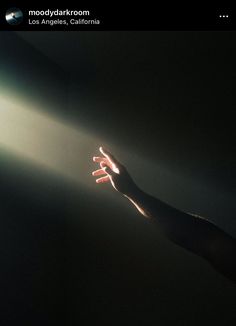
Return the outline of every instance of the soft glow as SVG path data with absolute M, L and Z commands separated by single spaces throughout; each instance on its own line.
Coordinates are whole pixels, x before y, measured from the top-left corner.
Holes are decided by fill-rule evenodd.
M 6 151 L 13 154 L 16 158 L 27 161 L 41 169 L 46 169 L 77 185 L 88 188 L 95 191 L 96 195 L 102 193 L 103 188 L 106 192 L 106 199 L 117 199 L 123 206 L 123 199 L 110 189 L 111 185 L 97 185 L 91 172 L 97 168 L 92 161 L 92 156 L 98 154 L 98 146 L 103 145 L 113 152 L 119 161 L 125 164 L 134 179 L 140 187 L 150 193 L 164 201 L 170 202 L 177 208 L 182 206 L 191 212 L 191 207 L 186 207 L 187 200 L 191 203 L 192 199 L 207 191 L 205 187 L 195 182 L 195 188 L 192 188 L 192 180 L 177 174 L 168 169 L 162 161 L 157 163 L 124 148 L 119 148 L 119 145 L 110 143 L 109 134 L 106 139 L 100 139 L 90 130 L 85 130 L 80 126 L 64 121 L 57 116 L 48 113 L 47 108 L 41 104 L 38 108 L 36 103 L 31 102 L 29 98 L 20 97 L 12 92 L 2 89 L 2 94 L 0 97 L 0 155 L 4 155 Z M 218 202 L 229 200 L 212 187 L 211 190 L 212 196 L 219 199 Z M 215 223 L 225 229 L 225 226 L 219 217 Z M 181 185 L 182 192 L 176 191 L 176 185 Z M 231 229 L 226 230 L 231 234 Z
M 80 131 L 76 128 L 44 112 L 31 103 L 15 97 L 11 98 L 9 94 L 0 97 L 0 148 L 6 149 L 21 158 L 29 160 L 33 163 L 45 168 L 50 169 L 59 174 L 75 181 L 87 184 L 89 181 L 88 163 L 92 159 L 88 156 L 89 150 L 93 150 L 95 141 L 94 137 L 90 136 L 84 131 Z

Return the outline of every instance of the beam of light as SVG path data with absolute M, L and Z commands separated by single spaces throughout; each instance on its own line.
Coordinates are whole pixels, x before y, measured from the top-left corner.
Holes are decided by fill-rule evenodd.
M 96 169 L 92 160 L 92 156 L 97 152 L 100 145 L 110 148 L 125 165 L 127 164 L 128 169 L 139 186 L 150 193 L 180 209 L 186 207 L 185 211 L 191 211 L 196 201 L 191 198 L 199 198 L 199 193 L 203 193 L 210 190 L 194 181 L 195 187 L 193 189 L 192 180 L 176 174 L 166 167 L 164 163 L 158 162 L 158 164 L 131 151 L 110 143 L 108 144 L 106 139 L 101 139 L 93 132 L 86 130 L 81 126 L 77 126 L 67 122 L 54 115 L 50 114 L 27 99 L 16 96 L 13 92 L 4 91 L 0 96 L 0 155 L 7 151 L 13 154 L 17 157 L 35 165 L 53 172 L 71 182 L 94 189 L 98 194 L 98 187 L 101 189 L 106 189 L 95 184 L 95 180 L 91 175 L 92 170 Z M 211 192 L 214 198 L 219 198 L 215 202 L 222 203 L 228 199 L 212 187 Z M 111 198 L 121 198 L 114 192 L 107 189 L 106 196 L 109 194 Z M 225 225 L 222 221 L 214 221 L 224 229 Z M 185 205 L 189 202 L 189 208 Z M 178 190 L 181 185 L 181 192 Z M 120 200 L 123 206 L 123 199 Z
M 95 137 L 76 127 L 72 126 L 60 119 L 51 115 L 45 111 L 40 110 L 36 105 L 21 98 L 13 97 L 9 94 L 5 93 L 0 98 L 0 148 L 8 151 L 19 157 L 37 165 L 42 168 L 49 169 L 60 175 L 77 182 L 86 184 L 94 182 L 89 174 L 89 162 L 91 162 L 91 157 L 88 157 L 94 150 L 97 146 L 97 141 Z

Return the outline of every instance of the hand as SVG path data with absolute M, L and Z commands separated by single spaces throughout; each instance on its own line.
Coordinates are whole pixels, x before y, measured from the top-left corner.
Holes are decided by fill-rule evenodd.
M 96 178 L 96 183 L 105 183 L 110 182 L 114 188 L 116 190 L 124 194 L 124 195 L 128 195 L 134 191 L 137 187 L 124 166 L 110 153 L 106 150 L 101 147 L 99 149 L 103 156 L 104 157 L 93 157 L 93 161 L 100 163 L 100 168 L 92 173 L 93 176 L 103 176 L 97 179 Z

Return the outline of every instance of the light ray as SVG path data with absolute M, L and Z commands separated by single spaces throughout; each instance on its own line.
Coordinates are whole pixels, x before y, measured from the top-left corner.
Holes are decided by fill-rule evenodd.
M 87 183 L 87 178 L 84 169 L 88 170 L 88 163 L 91 159 L 87 154 L 96 142 L 95 136 L 90 135 L 83 130 L 81 131 L 77 128 L 68 124 L 57 118 L 43 111 L 32 106 L 32 104 L 15 97 L 13 99 L 7 94 L 0 97 L 0 147 L 7 150 L 21 158 L 29 160 L 33 163 L 41 167 L 53 170 L 54 172 L 78 182 Z

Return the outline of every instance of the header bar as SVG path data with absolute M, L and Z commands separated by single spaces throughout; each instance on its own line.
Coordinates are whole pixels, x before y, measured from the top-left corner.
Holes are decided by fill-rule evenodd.
M 125 30 L 129 31 L 136 30 L 207 30 L 236 30 L 236 25 L 234 11 L 230 8 L 207 8 L 196 6 L 185 6 L 181 7 L 177 6 L 162 7 L 159 5 L 138 5 L 130 7 L 119 4 L 109 5 L 103 8 L 98 6 L 92 6 L 84 5 L 50 7 L 37 6 L 33 5 L 28 7 L 19 6 L 7 6 L 0 8 L 0 29 L 7 31 L 76 31 L 92 30 L 94 31 L 107 30 Z

